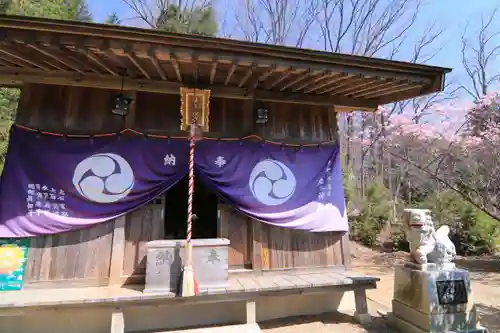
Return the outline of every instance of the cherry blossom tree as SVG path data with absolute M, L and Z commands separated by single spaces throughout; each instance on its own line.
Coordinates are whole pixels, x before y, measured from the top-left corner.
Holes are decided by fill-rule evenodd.
M 426 110 L 428 114 L 434 114 L 431 122 L 428 115 L 408 111 L 390 116 L 391 109 L 381 107 L 377 113 L 387 116 L 388 124 L 384 128 L 384 136 L 383 140 L 386 152 L 399 162 L 400 169 L 409 173 L 422 190 L 432 186 L 429 182 L 438 183 L 461 195 L 464 199 L 483 211 L 491 217 L 500 220 L 500 205 L 498 201 L 500 192 L 500 92 L 492 92 L 473 103 L 454 100 L 436 104 Z M 372 140 L 366 138 L 366 132 L 380 131 L 380 124 L 373 123 L 357 139 L 365 146 L 372 145 Z M 400 173 L 395 172 L 396 194 L 404 188 Z

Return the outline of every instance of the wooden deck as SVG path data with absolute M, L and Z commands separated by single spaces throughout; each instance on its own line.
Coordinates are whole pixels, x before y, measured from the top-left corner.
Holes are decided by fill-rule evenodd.
M 259 276 L 235 276 L 230 278 L 228 287 L 223 289 L 200 290 L 200 294 L 195 297 L 186 298 L 178 297 L 170 293 L 142 293 L 143 286 L 105 287 L 69 288 L 24 290 L 16 292 L 0 292 L 0 316 L 4 311 L 32 307 L 55 307 L 67 305 L 80 305 L 89 304 L 114 305 L 133 302 L 138 302 L 183 301 L 201 302 L 210 300 L 217 302 L 226 300 L 231 301 L 237 298 L 241 299 L 255 296 L 279 293 L 284 294 L 299 294 L 305 291 L 314 292 L 325 292 L 329 289 L 339 289 L 348 290 L 376 288 L 376 282 L 380 280 L 375 277 L 358 275 L 353 272 L 335 272 L 325 270 L 308 273 L 302 272 L 293 273 L 289 272 L 277 273 Z
M 66 332 L 66 324 L 76 320 L 85 322 L 77 333 L 102 332 L 110 329 L 110 333 L 146 332 L 148 327 L 155 329 L 161 327 L 166 329 L 175 328 L 201 327 L 214 324 L 230 325 L 239 324 L 252 328 L 251 332 L 259 332 L 257 322 L 269 316 L 279 318 L 296 315 L 302 311 L 321 313 L 328 311 L 335 311 L 330 304 L 335 303 L 334 298 L 340 296 L 340 300 L 345 291 L 354 291 L 355 318 L 362 323 L 369 322 L 371 318 L 367 311 L 366 290 L 375 288 L 379 278 L 360 275 L 351 272 L 326 269 L 318 271 L 285 271 L 256 276 L 241 274 L 230 276 L 228 287 L 222 289 L 200 290 L 200 294 L 194 297 L 177 297 L 171 293 L 143 293 L 143 286 L 69 288 L 49 289 L 29 289 L 15 292 L 0 292 L 0 331 L 13 332 L 32 332 L 35 325 L 40 332 Z M 84 319 L 74 319 L 80 316 L 93 319 L 88 322 Z M 196 318 L 192 316 L 191 310 L 197 312 Z M 65 313 L 64 321 L 60 316 Z M 227 331 L 224 325 L 222 331 Z

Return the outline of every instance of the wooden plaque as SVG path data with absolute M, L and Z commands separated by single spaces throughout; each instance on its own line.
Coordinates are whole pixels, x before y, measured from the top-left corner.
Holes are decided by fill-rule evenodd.
M 206 89 L 206 90 L 187 88 L 180 87 L 181 103 L 181 130 L 188 131 L 192 123 L 195 123 L 203 132 L 207 132 L 209 129 L 209 112 L 210 90 Z

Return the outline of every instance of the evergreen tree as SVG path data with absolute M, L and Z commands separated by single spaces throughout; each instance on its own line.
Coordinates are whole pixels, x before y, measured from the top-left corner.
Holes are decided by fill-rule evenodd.
M 114 13 L 109 14 L 106 19 L 105 19 L 103 23 L 106 24 L 114 25 L 118 25 L 122 22 L 121 21 L 116 12 L 112 12 Z
M 8 14 L 46 18 L 84 21 L 91 21 L 92 17 L 86 0 L 4 0 L 4 5 L 0 7 Z
M 0 14 L 4 14 L 28 16 L 45 18 L 84 21 L 92 21 L 92 16 L 89 10 L 86 0 L 0 0 Z M 20 94 L 19 89 L 7 88 L 0 88 L 0 169 L 3 168 L 7 146 L 9 129 L 14 120 Z
M 157 29 L 177 33 L 197 34 L 207 36 L 215 36 L 218 30 L 215 13 L 213 0 L 169 0 L 159 1 L 129 0 L 120 0 L 125 4 L 135 13 L 137 18 L 143 21 L 143 23 L 153 29 Z
M 170 32 L 197 34 L 207 36 L 215 36 L 218 29 L 215 19 L 214 11 L 212 5 L 201 7 L 197 6 L 192 10 L 182 10 L 177 5 L 171 4 L 162 10 L 157 20 L 156 25 L 158 29 Z

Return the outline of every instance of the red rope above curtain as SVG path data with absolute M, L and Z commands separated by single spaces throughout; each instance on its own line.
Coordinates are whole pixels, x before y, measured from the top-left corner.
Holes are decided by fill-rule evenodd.
M 17 124 L 12 125 L 28 131 L 37 132 L 43 135 L 57 136 L 60 137 L 87 138 L 109 137 L 123 134 L 128 132 L 152 138 L 163 139 L 189 139 L 189 135 L 183 136 L 170 136 L 154 134 L 144 133 L 131 128 L 127 128 L 117 132 L 90 134 L 67 134 L 45 131 Z M 319 145 L 335 144 L 337 142 L 332 140 L 314 144 L 292 144 L 266 140 L 257 135 L 249 135 L 244 137 L 232 138 L 216 138 L 203 136 L 204 141 L 205 140 L 236 141 L 254 139 L 265 143 L 278 145 L 288 147 L 316 147 Z

